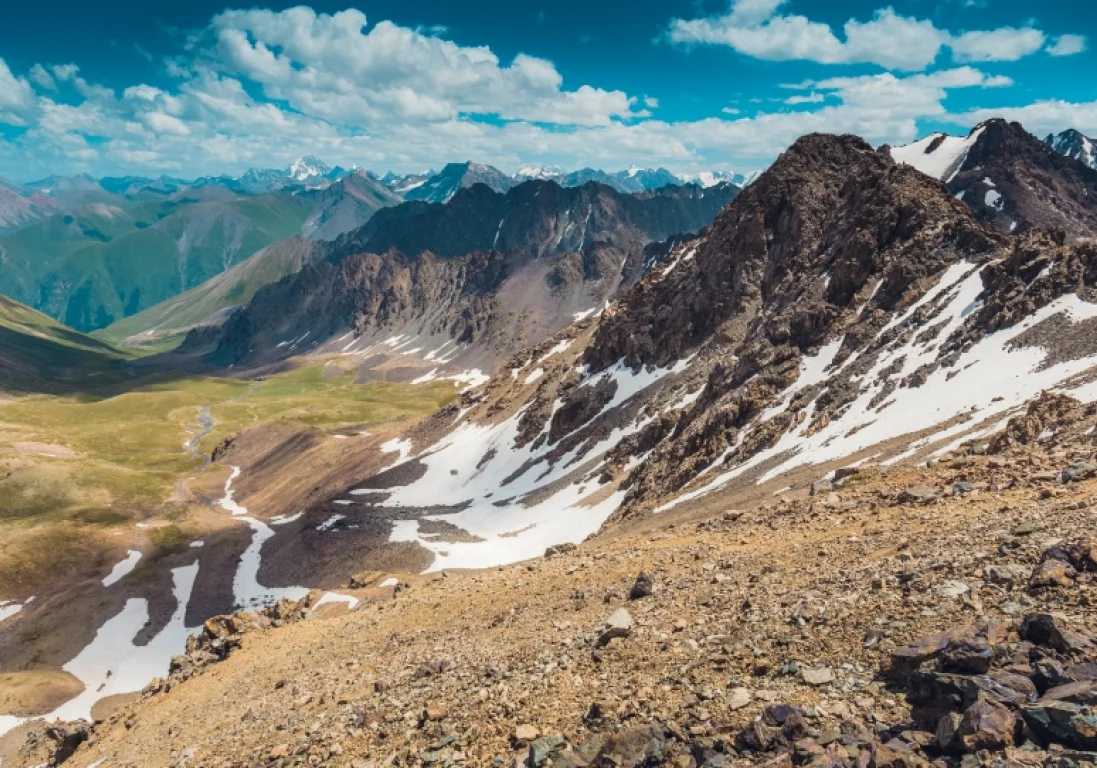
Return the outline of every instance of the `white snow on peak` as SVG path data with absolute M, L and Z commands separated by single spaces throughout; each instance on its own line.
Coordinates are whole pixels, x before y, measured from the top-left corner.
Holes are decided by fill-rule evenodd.
M 1097 317 L 1097 304 L 1087 303 L 1074 294 L 1063 295 L 1015 326 L 992 333 L 965 350 L 951 366 L 936 369 L 918 386 L 897 386 L 882 403 L 872 404 L 888 383 L 899 383 L 936 357 L 940 346 L 978 305 L 983 283 L 974 265 L 955 265 L 944 272 L 937 286 L 927 293 L 939 298 L 942 307 L 935 320 L 931 339 L 925 333 L 896 338 L 886 347 L 863 377 L 859 396 L 828 423 L 809 435 L 812 407 L 807 408 L 808 418 L 791 428 L 775 444 L 740 463 L 726 466 L 710 481 L 663 505 L 662 510 L 718 490 L 746 472 L 782 456 L 787 457 L 759 476 L 757 483 L 766 482 L 799 467 L 837 460 L 898 437 L 936 429 L 931 435 L 911 443 L 907 451 L 888 461 L 902 460 L 930 443 L 957 437 L 981 422 L 1000 419 L 1046 389 L 1060 388 L 1076 375 L 1097 365 L 1097 355 L 1047 365 L 1047 351 L 1037 346 L 1016 347 L 1014 341 L 1021 333 L 1059 314 L 1073 323 Z M 1089 384 L 1064 391 L 1086 402 L 1097 398 L 1097 385 Z M 889 367 L 898 369 L 894 374 L 884 376 Z
M 958 137 L 940 133 L 934 133 L 919 141 L 903 146 L 891 148 L 891 156 L 895 161 L 909 165 L 925 174 L 946 182 L 952 178 L 962 165 L 968 153 L 984 129 L 981 125 L 966 137 Z M 940 138 L 940 144 L 931 152 L 926 153 L 930 146 Z

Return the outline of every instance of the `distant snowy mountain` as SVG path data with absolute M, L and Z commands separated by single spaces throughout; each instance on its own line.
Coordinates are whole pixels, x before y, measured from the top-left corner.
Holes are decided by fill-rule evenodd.
M 1090 168 L 1097 169 L 1097 141 L 1085 135 L 1074 129 L 1068 129 L 1056 135 L 1050 133 L 1044 140 L 1055 152 L 1077 160 Z
M 680 186 L 687 184 L 697 184 L 704 188 L 711 188 L 725 181 L 741 188 L 755 179 L 762 171 L 753 171 L 747 174 L 725 171 L 704 172 L 693 174 L 675 174 L 664 168 L 651 169 L 634 166 L 626 170 L 612 172 L 588 167 L 567 173 L 556 166 L 529 165 L 522 168 L 513 178 L 518 183 L 533 179 L 552 180 L 564 187 L 578 187 L 592 181 L 609 186 L 622 193 L 635 193 L 661 188 L 669 185 Z
M 556 180 L 565 174 L 564 170 L 557 166 L 546 166 L 530 165 L 522 167 L 516 174 L 514 178 L 519 181 L 535 179 L 548 180 Z
M 484 184 L 496 192 L 504 193 L 518 183 L 492 166 L 479 163 L 466 162 L 447 164 L 442 171 L 422 183 L 406 189 L 402 196 L 407 200 L 419 200 L 428 202 L 441 203 L 449 201 L 460 189 L 470 187 L 476 184 Z
M 437 172 L 432 169 L 423 173 L 400 175 L 394 173 L 390 171 L 378 180 L 391 191 L 401 196 L 407 192 L 426 183 L 431 177 L 435 176 Z
M 303 187 L 307 189 L 322 189 L 350 173 L 341 167 L 330 167 L 312 155 L 306 155 L 296 160 L 287 167 L 279 169 L 250 169 L 238 178 L 222 176 L 202 179 L 195 183 L 214 183 L 238 191 L 257 193 L 277 191 L 290 187 Z
M 745 174 L 732 171 L 723 171 L 701 172 L 694 174 L 677 174 L 677 178 L 683 183 L 695 183 L 705 188 L 709 188 L 725 182 L 741 187 L 747 186 L 761 175 L 762 170 L 754 170 Z

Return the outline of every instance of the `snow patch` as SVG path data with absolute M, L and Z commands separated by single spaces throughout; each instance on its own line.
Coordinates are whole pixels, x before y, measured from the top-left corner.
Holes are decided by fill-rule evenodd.
M 115 565 L 110 574 L 102 580 L 103 587 L 109 587 L 116 583 L 133 571 L 140 560 L 142 556 L 141 552 L 135 550 L 131 550 L 127 552 L 127 557 Z

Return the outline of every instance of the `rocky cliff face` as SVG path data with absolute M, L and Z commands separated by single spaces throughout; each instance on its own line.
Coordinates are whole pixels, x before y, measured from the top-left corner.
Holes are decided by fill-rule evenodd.
M 489 371 L 497 360 L 552 335 L 581 315 L 588 316 L 602 308 L 670 252 L 672 235 L 700 232 L 738 190 L 728 184 L 704 190 L 698 186 L 672 187 L 632 196 L 595 184 L 568 190 L 550 182 L 529 182 L 501 195 L 480 184 L 460 192 L 448 204 L 410 203 L 378 211 L 367 225 L 336 240 L 327 250 L 328 260 L 259 292 L 251 303 L 222 327 L 212 359 L 220 364 L 253 363 L 312 350 L 331 352 L 418 352 L 418 358 L 400 361 L 398 379 L 425 365 L 413 378 L 439 366 L 456 362 Z M 191 338 L 190 348 L 210 343 L 209 331 Z M 447 345 L 448 353 L 437 359 L 426 354 Z M 398 338 L 415 344 L 377 346 Z
M 585 536 L 609 518 L 632 517 L 690 502 L 727 487 L 756 488 L 760 496 L 859 460 L 894 461 L 944 450 L 951 441 L 990 430 L 1044 389 L 1058 385 L 1083 399 L 1097 399 L 1097 349 L 1087 341 L 1097 313 L 1092 297 L 1094 247 L 1041 231 L 1010 239 L 983 225 L 939 182 L 874 150 L 858 138 L 813 135 L 801 139 L 725 210 L 702 237 L 680 245 L 599 316 L 587 317 L 533 349 L 512 356 L 488 383 L 407 436 L 406 461 L 375 482 L 361 514 L 438 514 L 443 499 L 445 520 L 466 538 L 442 542 L 427 527 L 402 526 L 394 535 L 433 552 L 436 568 L 484 565 L 533 555 L 548 545 Z

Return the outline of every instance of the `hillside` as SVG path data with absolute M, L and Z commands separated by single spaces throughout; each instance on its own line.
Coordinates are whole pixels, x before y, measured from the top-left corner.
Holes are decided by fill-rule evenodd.
M 93 241 L 78 241 L 56 247 L 51 255 L 38 249 L 42 242 L 26 242 L 30 234 L 18 233 L 0 246 L 10 251 L 13 240 L 18 240 L 24 265 L 34 274 L 38 292 L 34 305 L 80 331 L 104 327 L 202 283 L 277 240 L 297 234 L 307 214 L 308 204 L 291 196 L 269 195 L 225 201 L 204 201 L 182 206 L 180 210 L 145 226 L 136 225 L 129 233 Z
M 105 384 L 122 375 L 120 363 L 126 359 L 126 355 L 110 345 L 79 333 L 26 306 L 0 295 L 0 393 L 13 394 L 29 392 L 60 392 L 77 390 L 100 383 Z
M 242 262 L 215 276 L 198 286 L 126 318 L 117 321 L 93 335 L 118 345 L 158 351 L 177 345 L 193 327 L 205 324 L 221 322 L 227 310 L 248 303 L 261 288 L 299 271 L 318 257 L 320 249 L 316 243 L 298 236 L 284 239 L 260 250 Z
M 314 592 L 301 603 L 210 621 L 174 663 L 170 678 L 150 684 L 142 698 L 88 731 L 67 725 L 51 739 L 40 725 L 29 742 L 8 741 L 12 764 L 22 768 L 47 761 L 70 733 L 66 765 L 174 765 L 180 754 L 201 765 L 391 765 L 652 766 L 752 765 L 913 766 L 972 764 L 1042 766 L 1088 754 L 1089 734 L 1081 718 L 1048 728 L 1048 713 L 1079 713 L 1091 692 L 1097 628 L 1087 602 L 1093 576 L 1088 541 L 1096 481 L 1061 482 L 1054 476 L 1072 461 L 1093 455 L 1093 413 L 1051 397 L 989 441 L 968 446 L 928 469 L 864 467 L 812 496 L 804 485 L 753 502 L 730 495 L 512 567 L 416 576 L 380 569 L 360 574 L 354 586 Z M 912 500 L 911 488 L 936 491 L 933 499 Z
M 358 170 L 319 190 L 312 190 L 302 194 L 312 202 L 313 209 L 303 225 L 303 234 L 317 240 L 332 240 L 344 233 L 357 229 L 367 222 L 381 208 L 398 205 L 404 200 L 364 171 Z

